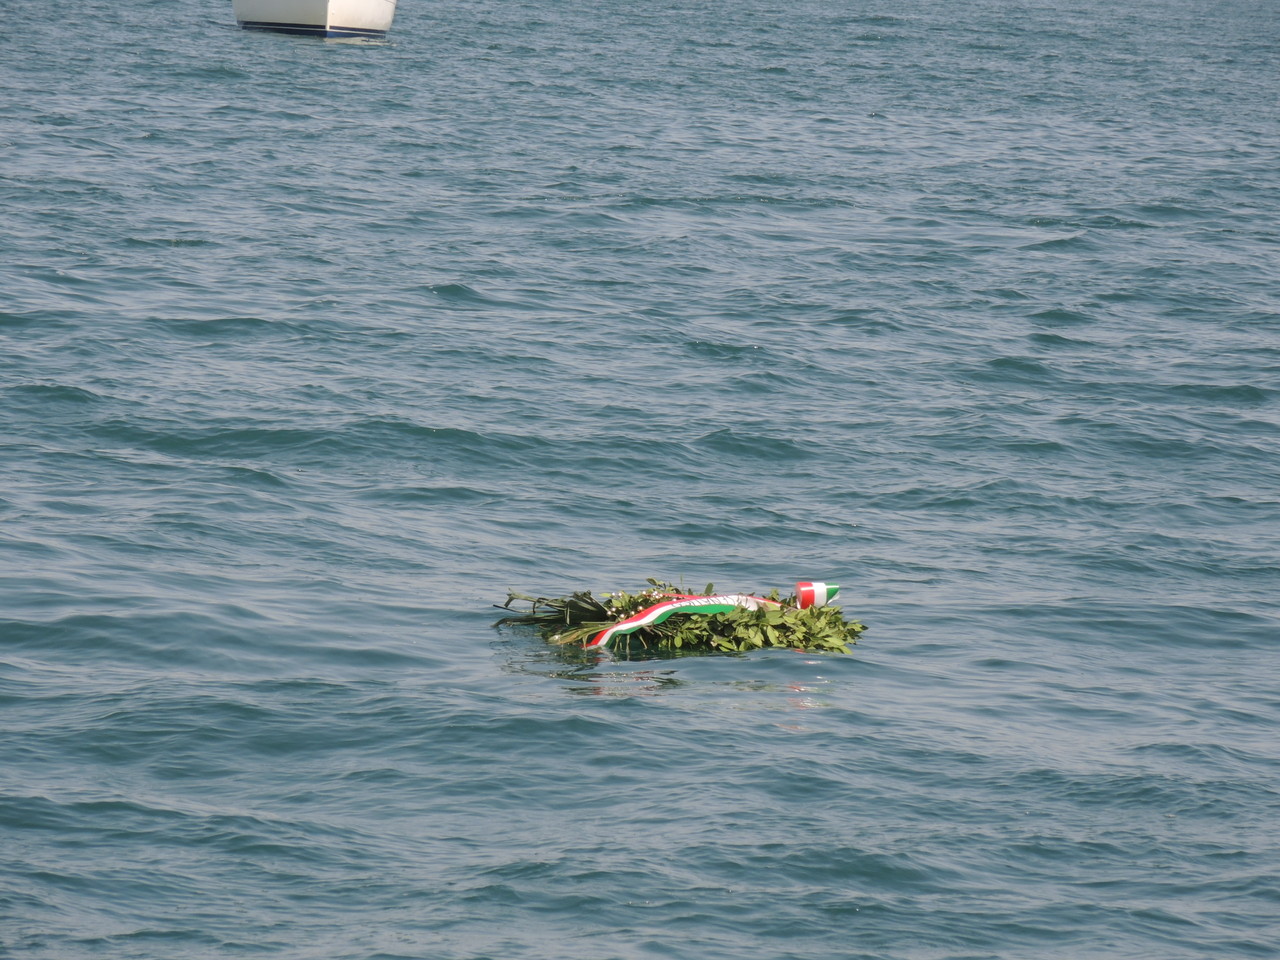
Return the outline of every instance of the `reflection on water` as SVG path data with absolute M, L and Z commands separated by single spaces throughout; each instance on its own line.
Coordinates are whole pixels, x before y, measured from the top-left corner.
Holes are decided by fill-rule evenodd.
M 833 705 L 821 696 L 832 681 L 820 672 L 830 661 L 808 654 L 774 651 L 764 654 L 678 652 L 662 656 L 643 650 L 588 650 L 578 646 L 548 644 L 525 631 L 505 631 L 506 671 L 565 681 L 564 691 L 570 695 L 627 697 L 664 695 L 697 689 L 699 700 L 716 703 L 719 709 L 735 710 L 783 707 L 794 710 L 811 710 Z M 692 667 L 691 661 L 754 661 L 756 669 L 776 673 L 782 670 L 793 678 L 797 667 L 804 673 L 803 679 L 743 679 L 739 676 L 724 678 L 702 672 L 696 679 L 676 664 Z
M 511 631 L 521 636 L 518 640 L 513 636 L 506 644 L 508 656 L 505 666 L 509 671 L 568 681 L 567 692 L 580 695 L 623 696 L 655 695 L 686 684 L 673 669 L 634 668 L 629 665 L 677 658 L 639 655 L 626 651 L 588 650 L 576 645 L 558 645 L 545 643 L 528 631 Z

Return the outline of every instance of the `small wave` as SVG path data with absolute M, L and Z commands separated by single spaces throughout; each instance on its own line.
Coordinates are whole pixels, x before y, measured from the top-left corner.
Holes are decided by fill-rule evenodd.
M 744 428 L 724 428 L 704 435 L 688 444 L 695 450 L 725 454 L 748 459 L 764 459 L 784 462 L 803 460 L 812 455 L 805 447 L 796 441 L 783 437 L 752 433 Z
M 1073 350 L 1088 350 L 1096 347 L 1095 342 L 1062 336 L 1058 334 L 1042 333 L 1034 333 L 1026 337 L 1030 342 L 1038 346 L 1054 349 Z
M 1083 325 L 1095 322 L 1095 318 L 1083 312 L 1062 308 L 1052 308 L 1031 313 L 1029 319 L 1040 323 L 1050 325 L 1073 326 Z
M 1083 251 L 1096 249 L 1097 245 L 1085 231 L 1067 236 L 1058 237 L 1027 244 L 1020 245 L 1018 249 L 1031 252 Z
M 1274 389 L 1265 389 L 1249 384 L 1178 384 L 1165 388 L 1171 396 L 1192 400 L 1238 407 L 1255 407 L 1265 405 L 1276 399 L 1280 392 Z
M 46 412 L 51 405 L 68 405 L 78 407 L 98 405 L 104 398 L 95 392 L 79 387 L 65 384 L 31 383 L 4 388 L 3 393 L 7 401 L 17 406 L 30 406 Z
M 259 338 L 278 337 L 282 335 L 295 336 L 300 329 L 290 321 L 273 320 L 252 316 L 201 318 L 162 318 L 151 321 L 158 329 L 186 338 L 234 343 L 241 343 L 247 338 Z
M 762 352 L 758 345 L 750 344 L 738 344 L 715 342 L 700 340 L 692 340 L 685 343 L 687 350 L 695 355 L 706 359 L 717 360 L 734 360 L 746 358 L 759 358 Z
M 34 310 L 22 312 L 7 312 L 0 309 L 0 328 L 12 332 L 32 330 L 46 334 L 55 330 L 75 326 L 78 321 L 78 311 L 68 311 Z

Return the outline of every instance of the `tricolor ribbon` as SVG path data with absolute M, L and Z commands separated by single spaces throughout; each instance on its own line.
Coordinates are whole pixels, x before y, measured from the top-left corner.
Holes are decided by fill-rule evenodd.
M 839 592 L 839 585 L 820 582 L 801 582 L 796 584 L 796 595 L 799 608 L 804 609 L 813 606 L 823 606 L 834 600 Z
M 756 610 L 768 606 L 782 606 L 778 601 L 742 594 L 725 594 L 708 596 L 686 595 L 675 595 L 642 610 L 610 626 L 593 637 L 584 647 L 591 648 L 607 647 L 617 637 L 660 623 L 676 613 L 707 615 L 728 612 L 737 608 Z M 837 597 L 839 585 L 813 582 L 797 583 L 797 604 L 800 609 L 824 605 Z

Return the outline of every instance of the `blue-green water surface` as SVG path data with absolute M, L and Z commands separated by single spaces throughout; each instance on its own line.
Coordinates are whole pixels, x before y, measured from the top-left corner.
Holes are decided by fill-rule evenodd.
M 334 43 L 236 30 L 228 0 L 6 0 L 0 60 L 0 954 L 28 960 L 266 958 L 333 960 L 1069 960 L 1280 957 L 1280 13 L 1273 2 L 733 0 L 403 0 L 388 43 Z M 850 658 L 795 653 L 634 660 L 551 650 L 529 633 L 491 625 L 506 591 L 636 588 L 649 576 L 751 591 L 831 579 L 868 633 Z

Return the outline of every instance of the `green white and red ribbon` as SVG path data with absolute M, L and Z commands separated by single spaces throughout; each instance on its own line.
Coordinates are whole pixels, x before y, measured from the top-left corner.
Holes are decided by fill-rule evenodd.
M 707 615 L 728 612 L 738 608 L 755 610 L 770 606 L 781 607 L 779 601 L 743 594 L 722 594 L 709 596 L 687 595 L 673 595 L 618 622 L 601 631 L 584 645 L 588 648 L 608 647 L 617 637 L 663 622 L 675 613 Z M 838 585 L 812 582 L 797 583 L 797 604 L 800 609 L 824 605 L 835 598 L 839 590 Z
M 802 610 L 812 606 L 823 606 L 834 600 L 839 592 L 839 585 L 820 582 L 801 582 L 796 585 L 797 606 Z

